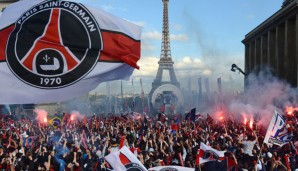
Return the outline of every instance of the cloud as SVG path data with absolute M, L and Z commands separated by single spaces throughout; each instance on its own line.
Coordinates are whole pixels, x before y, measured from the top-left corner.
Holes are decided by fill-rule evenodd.
M 140 69 L 139 70 L 135 70 L 133 74 L 133 77 L 140 77 L 144 76 L 148 77 L 154 77 L 156 74 L 158 68 L 158 64 L 159 58 L 155 57 L 142 57 L 138 63 L 138 64 L 140 67 Z
M 212 69 L 207 66 L 200 58 L 190 57 L 191 56 L 186 56 L 181 59 L 176 60 L 173 67 L 176 75 L 177 80 L 181 83 L 182 87 L 185 87 L 188 79 L 191 78 L 194 80 L 198 77 L 208 77 L 212 75 Z M 140 70 L 135 70 L 131 78 L 135 79 L 139 80 L 138 79 L 142 78 L 143 82 L 144 91 L 148 94 L 151 88 L 151 84 L 156 76 L 158 68 L 159 67 L 158 62 L 161 58 L 154 56 L 148 56 L 146 57 L 142 57 L 138 63 L 139 67 L 140 65 Z M 168 74 L 165 69 L 165 72 L 162 79 L 165 80 L 169 80 L 169 74 Z
M 189 39 L 187 35 L 183 34 L 179 34 L 175 35 L 174 34 L 170 34 L 170 37 L 171 41 L 179 41 L 184 42 L 189 40 L 187 39 Z
M 188 69 L 194 69 L 203 68 L 204 66 L 204 65 L 201 59 L 189 57 L 190 56 L 186 56 L 181 59 L 183 60 L 177 61 L 175 66 L 178 70 L 181 69 L 179 70 Z
M 153 45 L 150 41 L 142 40 L 141 45 L 142 54 L 144 51 L 156 51 L 157 49 L 157 47 Z
M 188 77 L 192 75 L 195 75 L 200 76 L 198 75 L 206 76 L 210 76 L 213 72 L 211 68 L 204 64 L 201 59 L 197 58 L 193 58 L 188 56 L 186 56 L 181 59 L 176 61 L 175 60 L 174 66 L 173 66 L 177 76 L 178 81 L 181 78 Z M 159 57 L 155 57 L 151 56 L 152 57 L 142 57 L 138 64 L 140 66 L 140 70 L 136 70 L 133 74 L 133 77 L 142 77 L 142 76 L 154 78 L 156 75 L 159 65 L 158 66 Z
M 212 74 L 212 71 L 209 69 L 205 69 L 204 71 L 203 69 L 202 76 L 208 76 Z
M 122 7 L 118 7 L 107 5 L 101 5 L 100 7 L 104 10 L 108 12 L 115 11 L 115 10 L 120 11 L 127 11 L 127 9 Z
M 142 34 L 142 39 L 156 40 L 161 41 L 162 37 L 162 34 L 160 32 L 156 31 L 149 31 L 151 32 L 146 32 Z M 184 42 L 190 39 L 188 37 L 186 34 L 170 34 L 170 40 L 173 41 L 179 41 Z
M 183 78 L 193 76 L 205 76 L 207 77 L 211 75 L 212 73 L 212 71 L 209 66 L 204 63 L 200 58 L 185 56 L 180 60 L 176 61 L 174 66 L 178 77 Z
M 148 31 L 150 32 L 146 32 L 142 33 L 141 42 L 141 46 L 142 56 L 151 56 L 156 54 L 156 52 L 160 52 L 162 35 L 160 32 L 156 31 Z M 188 36 L 184 34 L 180 34 L 174 35 L 176 34 L 171 34 L 170 37 L 170 41 L 173 42 L 175 41 L 180 42 L 184 42 L 188 41 Z
M 161 40 L 162 36 L 162 34 L 160 32 L 156 31 L 149 31 L 151 32 L 146 32 L 142 34 L 142 39 L 157 40 Z

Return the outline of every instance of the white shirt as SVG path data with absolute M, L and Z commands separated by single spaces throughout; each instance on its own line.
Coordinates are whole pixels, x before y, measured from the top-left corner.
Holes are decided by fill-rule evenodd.
M 252 151 L 256 142 L 256 140 L 252 141 L 243 141 L 244 149 L 244 153 L 249 155 L 252 156 L 253 156 L 252 153 Z

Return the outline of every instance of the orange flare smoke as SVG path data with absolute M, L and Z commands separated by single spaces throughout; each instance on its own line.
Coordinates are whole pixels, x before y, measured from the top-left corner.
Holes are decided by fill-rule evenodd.
M 298 111 L 298 109 L 296 106 L 295 108 L 291 106 L 286 106 L 286 110 L 285 108 L 287 114 L 290 115 L 294 115 L 292 114 L 296 111 Z
M 252 130 L 253 126 L 253 121 L 254 123 L 253 118 L 251 118 L 249 125 L 249 126 Z

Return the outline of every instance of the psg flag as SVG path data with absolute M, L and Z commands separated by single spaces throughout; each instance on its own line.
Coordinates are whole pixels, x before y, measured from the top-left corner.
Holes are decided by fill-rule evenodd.
M 147 171 L 147 169 L 145 167 L 131 151 L 125 146 L 123 146 L 119 151 L 111 152 L 109 155 L 105 156 L 105 160 L 109 163 L 109 165 L 113 167 L 113 170 L 118 171 L 125 171 L 129 170 L 140 171 Z
M 128 79 L 135 68 L 138 68 L 137 63 L 140 58 L 140 43 L 141 31 L 140 27 L 107 13 L 102 10 L 89 7 L 79 3 L 63 0 L 23 0 L 12 4 L 3 10 L 0 16 L 0 76 L 1 80 L 0 89 L 0 104 L 46 103 L 66 100 L 86 93 L 97 87 L 99 83 L 119 79 Z
M 200 144 L 200 148 L 197 155 L 196 159 L 196 163 L 197 165 L 212 161 L 216 161 L 219 162 L 224 160 L 225 159 L 224 156 L 225 151 L 219 151 L 210 147 L 205 144 L 201 142 Z

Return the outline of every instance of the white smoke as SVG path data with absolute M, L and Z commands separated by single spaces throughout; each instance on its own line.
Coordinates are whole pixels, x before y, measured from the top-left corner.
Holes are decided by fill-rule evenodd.
M 236 118 L 241 119 L 253 117 L 259 120 L 258 124 L 266 126 L 268 125 L 275 110 L 283 114 L 286 106 L 290 105 L 292 106 L 296 106 L 296 99 L 297 91 L 288 84 L 274 77 L 268 72 L 262 72 L 257 75 L 252 74 L 248 76 L 249 86 L 245 89 L 244 93 L 235 98 L 232 99 L 229 104 L 228 107 L 229 112 Z M 239 114 L 243 118 L 239 118 Z
M 6 110 L 8 111 L 10 115 L 12 114 L 11 111 L 11 109 L 9 105 L 4 105 Z
M 76 111 L 72 111 L 71 114 L 71 118 L 72 116 L 74 120 L 77 120 L 82 121 L 84 119 L 84 115 L 80 114 L 80 112 Z

